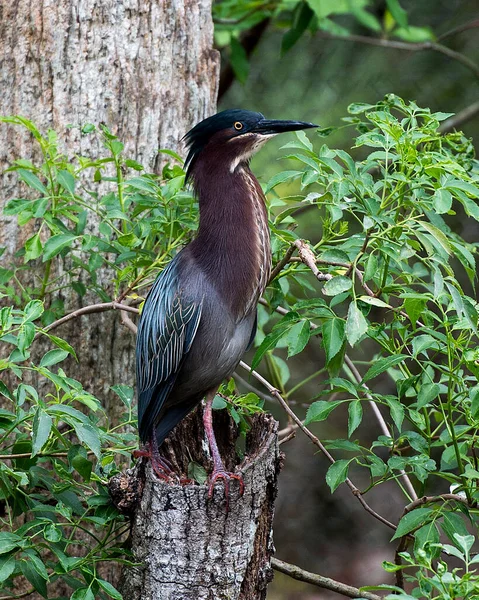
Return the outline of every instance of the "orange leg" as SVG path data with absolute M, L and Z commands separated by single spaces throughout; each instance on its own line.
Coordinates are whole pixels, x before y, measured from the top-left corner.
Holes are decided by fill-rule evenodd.
M 229 483 L 233 478 L 239 482 L 241 496 L 244 492 L 244 484 L 243 477 L 239 474 L 226 471 L 225 467 L 221 458 L 218 448 L 214 433 L 212 419 L 212 404 L 217 390 L 216 389 L 209 392 L 206 397 L 206 403 L 203 415 L 204 426 L 210 447 L 213 460 L 213 471 L 210 477 L 208 494 L 208 498 L 212 498 L 216 481 L 220 479 L 224 480 L 224 489 L 226 500 L 226 509 L 228 512 L 229 500 Z

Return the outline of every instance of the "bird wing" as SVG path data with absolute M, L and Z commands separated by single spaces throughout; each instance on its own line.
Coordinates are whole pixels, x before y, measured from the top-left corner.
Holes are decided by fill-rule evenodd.
M 173 386 L 184 358 L 190 349 L 200 322 L 202 303 L 187 300 L 179 287 L 178 276 L 178 254 L 158 277 L 148 295 L 143 309 L 138 328 L 136 355 L 138 399 L 138 422 L 141 441 L 147 441 L 157 420 L 163 405 Z

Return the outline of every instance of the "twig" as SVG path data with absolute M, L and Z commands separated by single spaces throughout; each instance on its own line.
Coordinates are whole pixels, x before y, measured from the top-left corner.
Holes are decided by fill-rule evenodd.
M 403 516 L 408 513 L 420 506 L 431 503 L 440 502 L 444 502 L 453 501 L 458 502 L 465 505 L 470 508 L 477 508 L 477 501 L 469 502 L 467 498 L 461 495 L 452 493 L 445 493 L 440 495 L 432 496 L 423 496 L 418 498 L 409 504 L 404 508 Z
M 368 390 L 365 394 L 383 432 L 388 437 L 392 437 L 384 419 L 369 391 Z M 347 354 L 344 355 L 344 360 L 357 382 L 360 383 L 362 378 L 358 370 L 355 366 L 353 362 Z M 408 489 L 409 493 L 413 500 L 417 499 L 417 495 L 407 474 L 402 469 L 400 473 L 405 485 Z M 280 314 L 285 315 L 289 312 L 281 307 L 276 307 L 274 310 Z M 266 306 L 269 306 L 267 301 L 262 298 L 258 302 Z M 312 329 L 319 329 L 316 324 L 311 322 L 310 325 Z M 367 391 L 368 387 L 363 384 Z
M 139 312 L 137 308 L 114 301 L 112 302 L 95 304 L 80 308 L 68 314 L 44 328 L 43 331 L 45 333 L 73 319 L 83 315 L 88 314 L 103 312 L 110 310 L 118 310 L 131 312 L 136 314 Z M 37 333 L 36 338 L 41 334 Z
M 292 430 L 289 434 L 278 441 L 278 445 L 281 445 L 289 441 L 295 437 L 296 435 L 296 431 Z
M 479 27 L 479 19 L 475 19 L 477 20 L 470 21 L 456 27 L 442 34 L 437 37 L 437 41 L 441 41 L 456 34 L 461 33 L 470 29 Z
M 135 334 L 137 333 L 137 329 L 138 329 L 136 325 L 130 318 L 127 313 L 127 312 L 122 310 L 121 313 L 121 320 L 122 324 Z M 137 309 L 134 310 L 138 313 L 140 311 Z
M 232 376 L 243 386 L 249 391 L 254 393 L 260 398 L 265 401 L 274 401 L 273 397 L 263 392 L 254 386 L 252 384 L 242 377 L 235 371 Z
M 297 580 L 305 582 L 343 595 L 350 598 L 364 598 L 368 600 L 381 600 L 380 597 L 370 592 L 364 591 L 354 587 L 317 574 L 306 571 L 297 566 L 272 557 L 271 564 L 274 569 L 287 575 Z
M 477 501 L 471 502 L 465 497 L 458 494 L 449 493 L 445 493 L 434 496 L 423 496 L 416 499 L 405 507 L 402 516 L 403 517 L 408 513 L 422 505 L 440 502 L 446 502 L 453 501 L 461 503 L 470 508 L 477 508 Z M 411 535 L 410 533 L 401 537 L 395 553 L 395 564 L 400 567 L 402 564 L 401 552 L 405 551 Z M 396 585 L 404 589 L 404 578 L 402 570 L 396 570 Z
M 476 77 L 479 78 L 479 66 L 473 61 L 466 56 L 447 47 L 438 43 L 429 41 L 418 43 L 412 43 L 353 34 L 345 35 L 340 35 L 323 32 L 319 32 L 319 35 L 324 38 L 341 40 L 361 43 L 391 49 L 395 49 L 404 50 L 410 52 L 414 52 L 430 50 L 443 54 L 461 63 L 466 67 L 473 72 Z
M 268 382 L 265 378 L 242 361 L 238 364 L 250 373 L 256 379 L 265 386 L 268 390 L 279 402 L 285 411 L 303 432 L 320 450 L 333 465 L 336 462 L 334 458 L 316 436 L 310 431 L 290 408 L 278 390 Z M 358 500 L 366 511 L 393 530 L 397 529 L 395 525 L 380 515 L 369 506 L 364 499 L 360 491 L 349 478 L 345 478 L 345 482 L 353 494 Z
M 371 394 L 370 393 L 368 388 L 364 383 L 362 384 L 366 391 L 364 394 L 368 400 L 384 435 L 388 437 L 392 436 L 383 417 Z M 400 470 L 400 474 L 405 486 L 407 489 L 411 497 L 414 501 L 418 499 L 417 494 L 408 476 L 404 470 Z M 362 377 L 353 362 L 348 355 L 345 354 L 344 361 L 350 370 L 357 383 L 362 383 Z
M 474 118 L 479 112 L 479 101 L 476 101 L 452 117 L 443 122 L 438 128 L 441 133 L 446 133 L 458 128 L 468 121 Z
M 332 275 L 328 274 L 324 274 L 320 272 L 316 265 L 316 258 L 313 252 L 307 243 L 303 240 L 296 240 L 293 244 L 298 250 L 299 255 L 303 263 L 307 265 L 319 281 L 327 281 L 332 279 Z
M 273 281 L 282 270 L 289 262 L 296 248 L 293 244 L 288 248 L 283 258 L 278 262 L 272 270 L 269 278 L 268 285 Z
M 4 596 L 0 597 L 0 600 L 13 600 L 27 597 L 34 593 L 35 592 L 35 588 L 31 588 L 25 592 L 15 595 Z

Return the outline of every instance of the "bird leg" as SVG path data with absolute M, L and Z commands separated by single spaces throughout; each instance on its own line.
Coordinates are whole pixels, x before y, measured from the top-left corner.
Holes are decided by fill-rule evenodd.
M 223 479 L 227 508 L 228 511 L 229 491 L 229 483 L 231 479 L 235 479 L 239 482 L 240 488 L 240 495 L 244 494 L 244 484 L 242 476 L 238 474 L 226 471 L 226 470 L 220 455 L 214 433 L 212 419 L 212 404 L 216 393 L 216 389 L 209 392 L 206 396 L 206 402 L 203 417 L 204 426 L 211 451 L 213 462 L 213 471 L 210 478 L 208 493 L 208 498 L 212 498 L 215 484 L 218 479 Z
M 177 477 L 168 461 L 159 454 L 157 439 L 154 430 L 147 445 L 148 449 L 133 451 L 133 458 L 145 457 L 151 461 L 152 468 L 158 477 L 163 480 L 168 481 L 172 478 L 177 479 Z

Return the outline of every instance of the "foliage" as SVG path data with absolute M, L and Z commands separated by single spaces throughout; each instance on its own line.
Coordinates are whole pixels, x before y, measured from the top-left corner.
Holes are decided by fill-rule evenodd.
M 467 242 L 451 228 L 459 220 L 478 219 L 479 171 L 470 142 L 459 133 L 441 135 L 437 129 L 448 114 L 430 112 L 391 95 L 376 105 L 352 105 L 345 123 L 360 130 L 354 148 L 363 158 L 355 161 L 349 153 L 322 145 L 317 152 L 303 132 L 283 147 L 298 168 L 276 174 L 267 186 L 271 189 L 295 180 L 304 193 L 274 202 L 282 208 L 273 219 L 275 257 L 279 261 L 297 237 L 294 228 L 296 214 L 306 211 L 318 234 L 312 248 L 322 272 L 329 277 L 318 296 L 318 284 L 303 261 L 291 261 L 269 288 L 267 299 L 272 307 L 288 307 L 288 313 L 274 323 L 256 351 L 253 366 L 272 353 L 282 355 L 285 346 L 289 357 L 321 344 L 330 378 L 321 370 L 290 387 L 289 373 L 273 382 L 289 398 L 301 388 L 314 389 L 305 424 L 331 419 L 341 407 L 347 408 L 347 426 L 344 439 L 328 440 L 326 447 L 345 456 L 331 465 L 326 478 L 332 492 L 352 473 L 370 478 L 365 492 L 388 481 L 395 481 L 409 503 L 414 499 L 404 483 L 403 472 L 412 479 L 419 497 L 434 494 L 430 502 L 402 517 L 395 537 L 414 534 L 417 548 L 439 543 L 439 533 L 445 534 L 453 545 L 458 546 L 457 535 L 467 536 L 468 528 L 477 531 L 478 467 L 475 448 L 479 410 L 477 351 L 478 305 L 471 293 L 475 288 L 477 244 Z M 387 428 L 370 443 L 364 442 L 359 427 L 373 402 L 386 417 Z M 468 586 L 479 591 L 479 578 L 467 573 Z M 361 359 L 344 363 L 345 354 L 351 351 Z M 428 578 L 425 564 L 419 560 L 420 578 Z M 453 491 L 454 501 L 435 496 Z M 382 391 L 388 378 L 387 393 Z
M 44 137 L 32 122 L 18 116 L 1 120 L 28 129 L 37 142 L 43 159 L 40 165 L 21 158 L 10 167 L 25 184 L 25 197 L 8 199 L 3 214 L 16 217 L 21 225 L 34 222 L 33 233 L 18 252 L 16 263 L 0 268 L 0 339 L 2 347 L 0 394 L 5 402 L 0 413 L 0 436 L 4 453 L 0 469 L 0 498 L 4 511 L 0 541 L 0 585 L 3 593 L 14 592 L 22 575 L 43 597 L 48 597 L 48 584 L 62 578 L 72 589 L 72 600 L 121 597 L 114 587 L 97 574 L 98 562 L 126 560 L 121 538 L 129 526 L 111 504 L 107 489 L 108 479 L 119 471 L 137 446 L 136 415 L 132 411 L 133 390 L 124 384 L 111 388 L 124 404 L 124 416 L 113 424 L 96 396 L 83 389 L 82 383 L 69 376 L 67 357 L 77 358 L 74 347 L 51 332 L 70 307 L 64 305 L 62 291 L 70 289 L 86 304 L 111 302 L 127 284 L 130 301 L 137 301 L 138 286 L 145 286 L 196 227 L 197 209 L 190 194 L 182 190 L 184 174 L 180 166 L 165 167 L 162 178 L 142 173 L 142 166 L 122 155 L 123 145 L 105 128 L 95 133 L 94 126 L 84 126 L 83 135 L 100 135 L 106 155 L 96 160 L 79 156 L 71 161 L 59 152 L 56 134 L 51 130 Z M 111 278 L 106 284 L 98 282 L 98 268 L 105 267 Z M 39 353 L 38 346 L 45 339 L 47 350 Z M 96 231 L 91 225 L 94 219 L 100 220 Z
M 274 263 L 282 261 L 299 238 L 296 228 L 305 213 L 314 227 L 311 254 L 321 273 L 315 277 L 304 255 L 286 260 L 265 295 L 269 308 L 261 306 L 254 366 L 264 368 L 270 382 L 290 401 L 299 396 L 309 404 L 305 423 L 312 426 L 345 414 L 344 436 L 324 443 L 336 457 L 325 479 L 332 492 L 352 475 L 370 481 L 361 495 L 391 480 L 407 505 L 392 542 L 399 545 L 397 563 L 385 567 L 414 579 L 414 597 L 473 597 L 479 586 L 470 545 L 471 533 L 477 533 L 478 468 L 475 451 L 479 403 L 477 340 L 478 307 L 474 297 L 476 244 L 466 242 L 455 230 L 464 220 L 479 220 L 478 195 L 479 170 L 469 141 L 459 133 L 439 134 L 438 127 L 448 115 L 429 111 L 391 95 L 376 105 L 352 105 L 343 125 L 359 132 L 351 154 L 321 144 L 317 151 L 301 131 L 284 147 L 291 166 L 268 182 Z M 1 443 L 11 456 L 0 468 L 1 493 L 6 512 L 2 520 L 0 578 L 7 594 L 21 574 L 46 598 L 48 582 L 62 577 L 73 589 L 72 599 L 120 596 L 96 574 L 97 562 L 124 559 L 118 536 L 125 524 L 109 503 L 104 485 L 122 464 L 113 457 L 127 455 L 137 444 L 131 407 L 132 390 L 123 385 L 114 389 L 126 406 L 122 423 L 111 424 L 96 397 L 66 373 L 76 349 L 51 332 L 70 308 L 62 303 L 58 291 L 72 288 L 85 304 L 129 301 L 138 306 L 154 276 L 195 232 L 198 208 L 184 185 L 184 172 L 175 153 L 160 176 L 145 173 L 141 165 L 125 157 L 123 144 L 105 128 L 84 127 L 83 135 L 99 135 L 106 151 L 101 158 L 66 157 L 59 152 L 55 132 L 42 135 L 31 122 L 17 116 L 2 120 L 30 130 L 44 157 L 40 165 L 20 158 L 11 167 L 25 184 L 25 197 L 9 199 L 4 213 L 36 226 L 13 264 L 0 269 L 1 341 L 8 350 L 0 365 L 12 384 L 0 383 L 0 392 L 8 404 L 0 414 Z M 234 382 L 228 382 L 215 401 L 218 410 L 226 405 L 243 430 L 251 413 L 263 408 L 256 394 L 237 395 Z M 312 349 L 322 352 L 325 366 L 301 379 L 290 369 Z M 362 425 L 373 403 L 384 415 L 385 425 L 371 442 Z M 415 504 L 404 474 L 410 478 L 421 501 Z M 464 566 L 453 568 L 447 557 L 460 555 Z M 97 278 L 99 266 L 108 270 L 109 282 Z M 93 548 L 76 535 L 80 530 L 93 539 Z M 48 340 L 48 349 L 38 355 L 39 340 Z M 205 477 L 192 465 L 191 476 Z M 284 198 L 278 192 L 299 189 Z
M 229 61 L 237 79 L 242 83 L 247 80 L 249 69 L 249 61 L 247 53 L 241 42 L 242 36 L 261 23 L 271 23 L 278 29 L 284 32 L 281 45 L 281 53 L 285 55 L 306 33 L 313 35 L 318 32 L 333 36 L 346 37 L 352 34 L 359 27 L 373 37 L 399 40 L 409 43 L 434 42 L 436 38 L 430 27 L 411 25 L 407 13 L 398 0 L 385 0 L 383 7 L 378 11 L 377 3 L 370 0 L 280 0 L 267 1 L 260 0 L 217 0 L 213 5 L 213 16 L 215 23 L 215 43 L 229 57 Z

